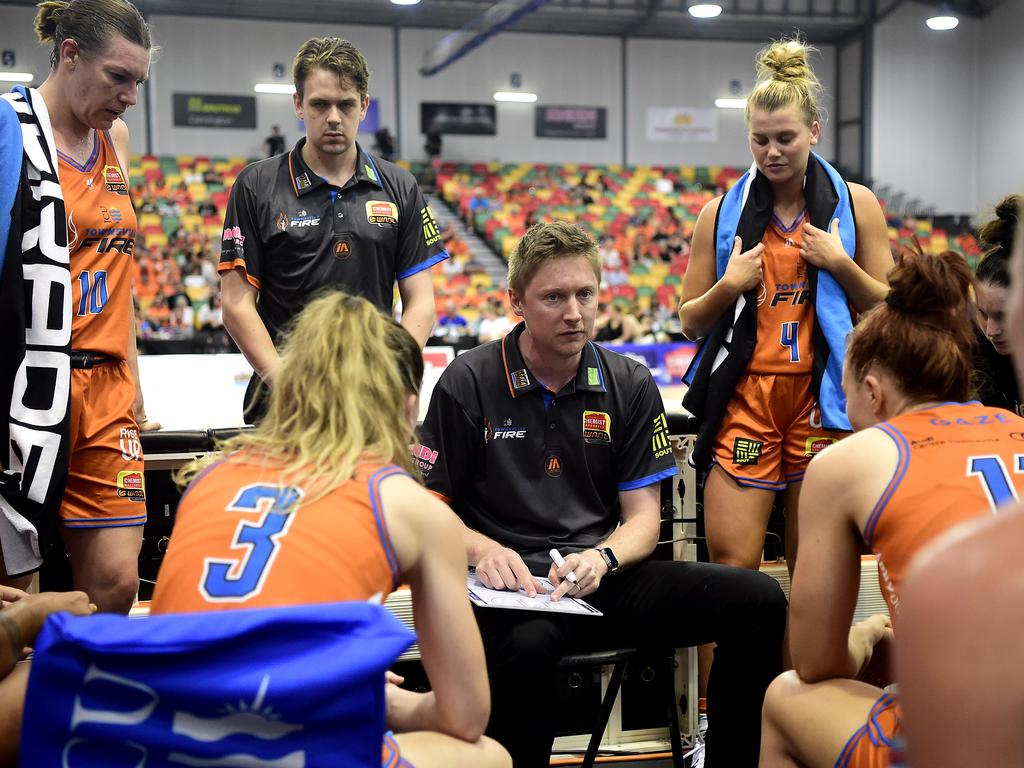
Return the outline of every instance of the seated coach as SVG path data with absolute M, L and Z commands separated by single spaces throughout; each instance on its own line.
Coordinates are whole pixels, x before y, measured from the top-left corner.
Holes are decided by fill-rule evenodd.
M 429 489 L 446 498 L 463 523 L 468 560 L 486 586 L 535 594 L 544 588 L 534 577 L 546 574 L 556 586 L 552 596 L 582 597 L 605 614 L 600 618 L 476 608 L 491 681 L 492 713 L 489 733 L 510 751 L 516 768 L 548 766 L 558 713 L 552 710 L 558 661 L 564 654 L 620 646 L 684 647 L 714 642 L 718 645 L 709 683 L 706 764 L 710 768 L 757 766 L 763 692 L 779 669 L 786 608 L 783 594 L 774 580 L 760 573 L 718 565 L 652 559 L 660 528 L 660 483 L 676 473 L 661 396 L 648 370 L 641 364 L 590 342 L 597 308 L 601 265 L 595 241 L 573 224 L 554 222 L 531 227 L 510 256 L 508 279 L 510 305 L 522 321 L 503 338 L 461 355 L 447 368 L 433 392 L 417 453 Z M 548 553 L 556 547 L 566 558 L 556 569 Z

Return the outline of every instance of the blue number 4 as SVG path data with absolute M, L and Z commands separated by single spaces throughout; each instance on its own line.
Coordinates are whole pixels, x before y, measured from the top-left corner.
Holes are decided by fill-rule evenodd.
M 780 344 L 785 347 L 790 347 L 790 362 L 800 362 L 800 356 L 798 342 L 799 341 L 798 332 L 799 321 L 790 321 L 781 323 L 781 335 Z
M 200 589 L 206 599 L 213 602 L 242 602 L 260 593 L 278 551 L 281 538 L 286 535 L 294 517 L 294 510 L 302 494 L 301 490 L 286 486 L 259 484 L 242 488 L 225 511 L 232 512 L 263 512 L 255 522 L 243 521 L 238 524 L 231 548 L 247 547 L 248 551 L 237 559 L 207 558 L 204 563 L 204 572 Z
M 1008 471 L 1001 457 L 996 455 L 976 456 L 968 458 L 967 475 L 979 477 L 987 497 L 994 511 L 999 507 L 1018 500 L 1017 493 Z M 1019 454 L 1015 456 L 1015 473 L 1024 475 L 1024 454 Z
M 85 271 L 81 272 L 79 276 L 81 295 L 77 312 L 78 316 L 84 316 L 88 314 L 98 314 L 102 312 L 108 300 L 107 277 L 107 270 L 98 270 L 92 273 Z

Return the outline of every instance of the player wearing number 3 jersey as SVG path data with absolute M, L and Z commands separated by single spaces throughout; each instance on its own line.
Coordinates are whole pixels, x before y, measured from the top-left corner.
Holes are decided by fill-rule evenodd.
M 800 537 L 805 543 L 793 579 L 790 610 L 790 641 L 794 670 L 776 679 L 765 698 L 761 768 L 798 765 L 849 768 L 882 768 L 890 764 L 892 745 L 901 732 L 899 705 L 891 695 L 854 677 L 867 666 L 877 643 L 899 629 L 902 586 L 912 559 L 933 540 L 964 521 L 992 515 L 1024 495 L 1024 419 L 1011 412 L 970 401 L 973 339 L 969 299 L 970 271 L 961 256 L 948 252 L 938 257 L 906 254 L 889 275 L 892 289 L 884 304 L 869 313 L 851 335 L 843 379 L 850 422 L 861 431 L 826 449 L 808 467 L 801 495 Z M 877 555 L 879 579 L 889 611 L 851 627 L 860 579 L 860 550 L 865 544 Z
M 511 759 L 496 742 L 481 736 L 491 711 L 482 645 L 466 595 L 466 560 L 461 541 L 461 526 L 451 511 L 411 477 L 415 471 L 411 451 L 423 365 L 421 349 L 410 333 L 362 298 L 332 292 L 305 307 L 282 351 L 282 361 L 265 416 L 256 429 L 223 444 L 223 455 L 202 469 L 202 461 L 185 469 L 184 475 L 195 475 L 178 508 L 175 528 L 158 578 L 152 604 L 153 613 L 193 612 L 345 601 L 380 600 L 403 582 L 410 584 L 421 655 L 433 691 L 423 695 L 386 686 L 387 723 L 397 734 L 383 741 L 382 767 L 508 768 Z

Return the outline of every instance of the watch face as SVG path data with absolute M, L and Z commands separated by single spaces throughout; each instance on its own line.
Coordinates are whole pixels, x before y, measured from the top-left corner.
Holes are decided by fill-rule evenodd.
M 618 562 L 612 550 L 608 547 L 604 547 L 599 550 L 609 568 L 610 571 L 615 571 L 618 567 Z

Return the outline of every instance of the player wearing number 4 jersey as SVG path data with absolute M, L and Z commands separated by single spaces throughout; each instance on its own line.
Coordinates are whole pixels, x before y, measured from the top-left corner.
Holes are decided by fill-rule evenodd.
M 794 574 L 790 611 L 790 640 L 794 670 L 777 678 L 765 696 L 761 768 L 798 765 L 849 768 L 882 768 L 890 764 L 893 745 L 902 732 L 898 701 L 878 688 L 854 678 L 867 667 L 876 645 L 898 628 L 903 580 L 914 556 L 943 533 L 965 521 L 990 515 L 1024 495 L 1024 419 L 1008 411 L 967 401 L 970 391 L 972 329 L 969 308 L 970 271 L 961 257 L 948 252 L 938 257 L 907 254 L 890 274 L 892 290 L 885 303 L 868 314 L 852 334 L 843 379 L 850 422 L 861 431 L 826 449 L 809 464 L 801 496 L 800 538 L 806 542 Z M 866 544 L 877 556 L 880 585 L 890 610 L 851 627 L 860 579 L 860 548 Z
M 387 724 L 397 733 L 384 739 L 382 765 L 388 768 L 460 768 L 508 768 L 511 759 L 497 743 L 482 736 L 491 708 L 482 645 L 465 592 L 466 558 L 461 546 L 461 527 L 451 511 L 409 475 L 414 471 L 411 451 L 424 360 L 414 337 L 365 299 L 334 293 L 313 301 L 301 314 L 282 352 L 282 361 L 265 418 L 255 430 L 223 445 L 224 457 L 197 473 L 178 506 L 176 525 L 157 582 L 152 604 L 153 613 L 191 612 L 358 600 L 380 600 L 404 581 L 410 585 L 422 659 L 433 691 L 422 695 L 386 685 Z

